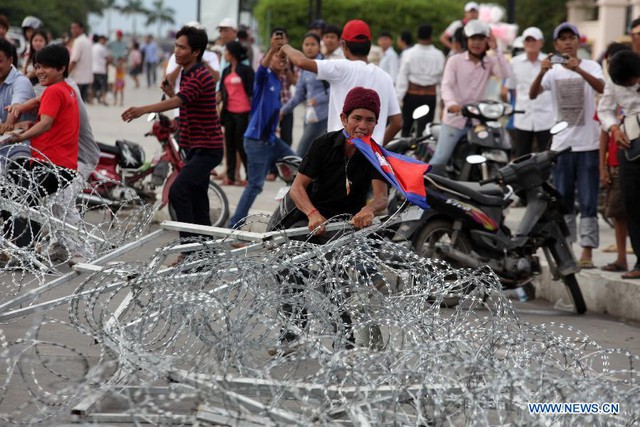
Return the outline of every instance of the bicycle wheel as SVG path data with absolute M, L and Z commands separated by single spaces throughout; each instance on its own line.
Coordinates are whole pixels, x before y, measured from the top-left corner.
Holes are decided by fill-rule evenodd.
M 211 178 L 209 185 L 208 193 L 210 216 L 212 226 L 221 227 L 225 227 L 229 216 L 229 204 L 226 195 L 220 186 Z
M 227 197 L 222 188 L 211 179 L 209 183 L 208 195 L 211 226 L 224 227 L 229 217 L 229 206 Z M 175 221 L 177 220 L 176 214 L 173 205 L 169 203 L 168 208 L 171 219 Z

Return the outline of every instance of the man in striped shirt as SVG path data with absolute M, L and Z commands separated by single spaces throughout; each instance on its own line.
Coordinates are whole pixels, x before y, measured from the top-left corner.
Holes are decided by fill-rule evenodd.
M 223 141 L 215 98 L 215 81 L 201 60 L 208 43 L 208 38 L 205 30 L 186 26 L 177 33 L 174 52 L 177 64 L 183 67 L 179 93 L 174 94 L 170 85 L 163 84 L 163 89 L 169 98 L 158 103 L 140 107 L 131 107 L 122 114 L 123 120 L 130 121 L 147 113 L 167 111 L 178 107 L 180 111 L 180 146 L 186 150 L 185 166 L 181 170 L 171 187 L 169 194 L 169 200 L 174 209 L 178 221 L 203 225 L 211 225 L 209 213 L 208 190 L 210 172 L 221 162 L 223 154 Z M 180 238 L 192 237 L 192 233 L 180 232 Z

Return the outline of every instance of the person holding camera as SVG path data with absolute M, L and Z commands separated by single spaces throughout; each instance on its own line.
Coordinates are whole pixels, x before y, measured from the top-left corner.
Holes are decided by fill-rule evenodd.
M 579 244 L 583 248 L 579 263 L 582 268 L 594 268 L 592 260 L 592 249 L 599 246 L 599 232 L 597 216 L 599 181 L 599 126 L 595 117 L 596 109 L 596 94 L 604 91 L 604 75 L 601 67 L 596 61 L 578 59 L 577 54 L 580 43 L 580 33 L 572 23 L 564 22 L 556 27 L 553 33 L 554 47 L 558 55 L 549 54 L 542 62 L 540 71 L 534 80 L 529 91 L 530 98 L 534 100 L 544 91 L 551 91 L 556 121 L 566 121 L 569 125 L 568 129 L 554 136 L 551 145 L 551 150 L 558 151 L 571 146 L 571 152 L 559 157 L 553 171 L 554 183 L 566 203 L 570 213 L 565 218 L 574 241 L 576 236 L 576 225 L 574 197 L 577 189 L 580 212 L 580 239 Z

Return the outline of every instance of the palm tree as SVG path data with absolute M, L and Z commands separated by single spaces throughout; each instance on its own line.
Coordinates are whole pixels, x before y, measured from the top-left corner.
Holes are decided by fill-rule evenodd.
M 175 22 L 173 17 L 175 14 L 175 10 L 172 8 L 164 6 L 164 0 L 154 0 L 152 9 L 148 11 L 146 25 L 148 26 L 156 22 L 158 26 L 157 34 L 157 38 L 160 39 L 161 37 L 161 30 L 164 23 L 174 24 Z
M 119 8 L 121 14 L 132 17 L 132 34 L 135 39 L 136 33 L 136 15 L 143 15 L 147 16 L 150 12 L 145 8 L 144 8 L 142 0 L 125 0 L 125 4 Z
M 102 7 L 106 10 L 107 28 L 107 37 L 111 37 L 111 17 L 112 11 L 119 11 L 122 7 L 117 4 L 117 0 L 102 0 Z

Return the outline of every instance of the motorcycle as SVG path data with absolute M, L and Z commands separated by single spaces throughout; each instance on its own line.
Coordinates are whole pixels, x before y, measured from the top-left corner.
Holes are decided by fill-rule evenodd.
M 568 210 L 558 192 L 548 181 L 552 166 L 556 158 L 569 150 L 555 152 L 550 150 L 540 153 L 532 153 L 518 158 L 496 171 L 495 176 L 482 180 L 478 183 L 454 181 L 448 178 L 432 174 L 425 175 L 427 201 L 432 209 L 424 210 L 416 206 L 410 206 L 398 215 L 398 227 L 392 239 L 396 241 L 410 240 L 416 252 L 424 256 L 444 259 L 455 267 L 476 268 L 489 265 L 499 277 L 504 289 L 513 289 L 530 284 L 541 269 L 537 253 L 542 248 L 554 279 L 564 281 L 578 314 L 586 313 L 586 305 L 575 275 L 580 269 L 567 239 L 570 233 L 564 219 Z M 511 196 L 514 192 L 526 205 L 525 215 L 514 234 L 506 225 L 504 211 L 512 202 Z
M 144 135 L 156 137 L 162 148 L 162 153 L 156 156 L 150 161 L 146 161 L 144 149 L 139 144 L 126 140 L 117 140 L 115 146 L 98 143 L 101 152 L 98 164 L 88 179 L 89 187 L 79 196 L 80 200 L 99 205 L 116 206 L 122 205 L 138 197 L 146 202 L 156 202 L 156 189 L 162 187 L 162 206 L 167 205 L 172 220 L 176 219 L 175 211 L 169 200 L 169 190 L 178 173 L 184 165 L 184 160 L 177 142 L 173 135 L 176 130 L 175 123 L 165 115 L 152 113 L 146 121 L 153 122 L 152 130 Z M 208 194 L 212 226 L 225 226 L 229 216 L 229 207 L 226 195 L 219 185 L 210 179 Z
M 467 157 L 471 155 L 481 155 L 487 159 L 486 166 L 491 176 L 495 176 L 496 171 L 508 164 L 511 150 L 511 139 L 504 125 L 498 121 L 520 111 L 514 111 L 510 104 L 497 101 L 484 100 L 478 102 L 464 105 L 461 110 L 462 116 L 466 118 L 466 124 L 470 127 L 466 135 L 458 141 L 451 157 L 446 167 L 446 173 L 449 178 L 459 181 L 471 181 L 476 182 L 481 179 L 481 171 L 478 167 L 467 162 Z M 431 133 L 439 134 L 439 125 L 435 125 L 428 128 Z M 480 122 L 473 126 L 473 120 Z M 432 135 L 437 139 L 438 135 Z

